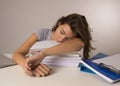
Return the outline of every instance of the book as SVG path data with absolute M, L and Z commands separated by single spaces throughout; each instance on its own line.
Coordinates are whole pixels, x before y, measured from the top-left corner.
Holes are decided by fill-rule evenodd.
M 100 67 L 99 63 L 97 63 L 97 61 L 94 60 L 94 61 L 91 61 L 91 60 L 81 60 L 81 63 L 84 64 L 84 66 L 85 66 L 101 77 L 102 78 L 111 83 L 114 83 L 114 82 L 120 81 L 120 74 L 117 74 L 117 73 L 108 69 L 104 67 Z M 113 56 L 108 56 L 104 58 L 99 59 L 99 61 L 102 59 L 103 62 L 103 59 L 105 60 L 106 58 L 108 61 L 110 61 L 109 59 L 114 59 L 114 57 L 117 57 L 117 58 L 115 58 L 116 60 L 110 62 L 113 63 L 115 62 L 115 64 L 119 65 L 119 63 L 117 63 L 119 61 L 120 56 L 118 54 L 117 55 L 113 55 Z M 109 57 L 111 57 L 109 58 Z M 116 60 L 117 60 L 117 61 Z M 116 61 L 116 62 L 115 61 Z M 113 65 L 112 65 L 113 66 Z M 119 67 L 120 67 L 120 66 Z
M 110 65 L 119 70 L 120 70 L 120 54 L 116 54 L 114 55 L 108 56 L 104 58 L 94 60 L 93 62 L 99 63 L 97 64 L 103 63 L 107 65 Z
M 44 61 L 40 62 L 43 63 L 49 66 L 73 66 L 78 67 L 79 64 L 81 60 L 81 57 L 79 56 L 79 52 L 72 52 L 70 53 L 62 54 L 51 56 L 44 57 L 46 58 L 42 60 Z M 43 49 L 55 46 L 59 44 L 61 44 L 57 42 L 52 40 L 43 40 L 45 41 L 36 42 L 30 49 L 29 55 L 27 56 L 32 56 L 33 55 L 37 52 L 39 52 Z
M 99 53 L 89 59 L 91 61 L 103 58 L 109 55 L 103 53 L 99 52 Z M 95 73 L 85 66 L 83 65 L 85 64 L 80 63 L 79 68 L 80 66 L 80 71 L 90 73 L 95 74 Z
M 52 66 L 58 66 L 61 67 L 59 66 L 64 67 L 62 66 L 69 67 L 78 67 L 79 64 L 81 60 L 81 59 L 82 58 L 77 55 L 71 55 L 73 56 L 65 55 L 57 55 L 53 56 L 49 56 L 45 57 L 45 59 L 41 62 L 44 63 L 47 65 Z
M 35 51 L 33 52 L 37 51 L 41 51 L 43 49 L 47 48 L 60 44 L 59 42 L 51 40 L 45 40 L 37 42 L 30 48 L 30 52 L 32 52 Z
M 53 40 L 45 40 L 37 42 L 34 44 L 33 45 L 30 49 L 29 53 L 39 52 L 40 51 L 46 48 L 49 48 L 57 45 L 61 43 L 58 42 Z M 68 53 L 65 55 L 78 55 L 79 53 L 79 51 L 75 51 L 75 52 Z

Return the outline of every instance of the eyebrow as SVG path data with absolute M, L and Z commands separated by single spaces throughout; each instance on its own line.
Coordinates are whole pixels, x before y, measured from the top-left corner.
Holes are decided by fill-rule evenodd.
M 62 27 L 63 34 L 66 35 L 66 34 L 63 28 Z M 71 39 L 71 37 L 67 37 L 67 39 Z

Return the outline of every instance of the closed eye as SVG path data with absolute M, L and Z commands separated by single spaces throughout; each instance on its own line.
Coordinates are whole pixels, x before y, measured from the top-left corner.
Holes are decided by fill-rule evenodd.
M 59 32 L 63 35 L 65 35 L 65 31 L 63 29 Z

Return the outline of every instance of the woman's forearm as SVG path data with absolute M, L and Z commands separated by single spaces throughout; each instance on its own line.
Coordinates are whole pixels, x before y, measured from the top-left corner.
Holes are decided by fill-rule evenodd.
M 37 38 L 35 33 L 33 33 L 20 47 L 13 53 L 13 57 L 12 58 L 18 65 L 23 66 L 24 66 L 26 57 L 26 55 L 29 51 L 30 47 L 37 41 Z
M 57 45 L 50 48 L 45 49 L 42 51 L 45 56 L 55 55 L 58 54 L 69 53 L 75 51 L 81 50 L 83 48 L 84 44 L 80 39 L 76 38 L 72 39 L 71 39 Z
M 12 59 L 19 65 L 23 67 L 25 64 L 25 59 L 26 59 L 24 55 L 17 53 L 13 53 L 13 55 Z

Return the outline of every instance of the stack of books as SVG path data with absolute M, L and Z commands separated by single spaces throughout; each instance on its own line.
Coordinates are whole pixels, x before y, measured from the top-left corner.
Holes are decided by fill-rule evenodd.
M 42 60 L 44 61 L 40 62 L 43 63 L 49 66 L 69 66 L 78 67 L 79 64 L 81 60 L 81 57 L 79 56 L 79 52 L 71 52 L 73 53 L 63 54 L 51 56 L 44 57 L 46 58 Z M 34 53 L 39 51 L 39 52 L 43 49 L 51 47 L 60 44 L 58 42 L 50 40 L 46 40 L 44 41 L 36 42 L 30 49 L 30 54 L 34 54 Z
M 69 66 L 78 67 L 79 63 L 80 63 L 81 59 L 78 55 L 58 55 L 54 56 L 48 56 L 41 62 L 51 66 Z

